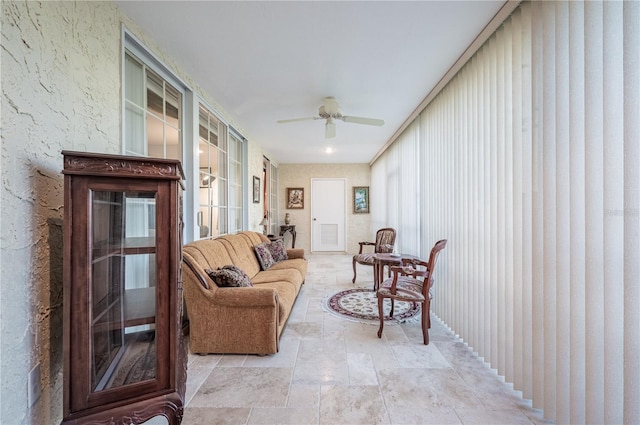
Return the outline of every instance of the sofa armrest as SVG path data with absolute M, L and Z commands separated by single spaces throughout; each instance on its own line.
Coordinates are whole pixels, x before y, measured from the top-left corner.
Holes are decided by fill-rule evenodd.
M 277 295 L 276 291 L 270 288 L 264 288 L 254 287 L 252 288 L 218 288 L 215 295 L 211 300 L 211 303 L 227 307 L 251 308 L 258 307 L 277 307 Z
M 303 248 L 299 248 L 297 249 L 287 249 L 287 255 L 289 259 L 294 259 L 299 258 L 304 259 L 304 250 Z

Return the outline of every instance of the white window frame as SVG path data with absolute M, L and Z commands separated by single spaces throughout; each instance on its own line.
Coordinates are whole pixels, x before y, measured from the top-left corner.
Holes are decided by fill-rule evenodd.
M 180 159 L 183 164 L 186 156 L 186 123 L 189 122 L 189 118 L 192 111 L 188 110 L 186 99 L 191 90 L 184 82 L 173 73 L 152 53 L 132 34 L 124 27 L 122 27 L 122 38 L 123 42 L 121 56 L 121 85 L 122 83 L 121 106 L 122 120 L 121 124 L 122 144 L 122 154 L 135 156 L 136 154 L 128 151 L 125 138 L 126 132 L 126 105 L 125 92 L 126 72 L 125 68 L 127 51 L 174 88 L 181 94 L 181 129 L 179 138 L 180 150 Z M 146 126 L 144 127 L 144 139 L 148 141 Z M 146 99 L 144 107 L 146 108 Z
M 226 214 L 227 232 L 220 232 L 218 236 L 248 229 L 248 215 L 249 206 L 248 199 L 249 193 L 248 184 L 248 143 L 246 138 L 223 118 L 219 112 L 203 99 L 194 95 L 191 104 L 192 104 L 193 115 L 191 130 L 193 147 L 192 152 L 193 163 L 191 169 L 191 182 L 199 182 L 199 173 L 200 167 L 198 147 L 199 143 L 199 115 L 200 107 L 204 108 L 226 127 L 227 147 L 226 166 L 227 174 L 230 169 L 230 156 L 229 151 L 230 139 L 232 136 L 241 141 L 242 151 L 242 169 L 241 173 L 242 181 L 241 229 L 236 229 L 231 227 L 231 214 L 230 212 L 232 207 L 229 203 L 231 187 L 229 176 L 225 177 L 227 193 L 227 199 L 225 207 Z M 199 184 L 190 183 L 187 190 L 190 194 L 192 217 L 189 217 L 191 221 L 185 220 L 189 240 L 196 240 L 201 239 L 197 220 L 197 216 L 201 205 L 199 201 Z
M 242 220 L 241 229 L 232 230 L 246 230 L 248 226 L 249 208 L 248 197 L 249 193 L 248 184 L 248 143 L 246 138 L 229 124 L 214 108 L 196 94 L 183 80 L 178 77 L 132 33 L 122 26 L 121 79 L 122 88 L 121 101 L 121 112 L 122 116 L 121 127 L 122 142 L 121 147 L 122 154 L 136 155 L 127 149 L 125 138 L 126 133 L 125 120 L 126 109 L 125 88 L 125 68 L 127 51 L 181 93 L 181 105 L 180 158 L 186 177 L 186 189 L 183 201 L 183 218 L 185 225 L 183 236 L 184 244 L 199 238 L 196 217 L 199 207 L 198 189 L 199 185 L 198 134 L 199 106 L 203 105 L 221 121 L 227 128 L 227 137 L 233 136 L 242 141 Z M 144 131 L 144 139 L 147 140 L 146 125 Z M 227 208 L 227 223 L 229 223 L 229 208 Z M 228 182 L 226 189 L 230 190 Z

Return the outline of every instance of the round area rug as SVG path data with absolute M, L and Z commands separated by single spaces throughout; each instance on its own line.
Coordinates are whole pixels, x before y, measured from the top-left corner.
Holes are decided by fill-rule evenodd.
M 325 298 L 323 306 L 326 311 L 338 317 L 369 324 L 379 324 L 378 307 L 378 303 L 376 293 L 369 289 L 357 288 L 340 291 Z M 417 316 L 419 317 L 420 305 L 414 302 L 396 301 L 395 305 L 393 318 L 389 317 L 389 313 L 391 304 L 389 299 L 385 299 L 383 306 L 385 323 L 389 324 L 402 323 Z

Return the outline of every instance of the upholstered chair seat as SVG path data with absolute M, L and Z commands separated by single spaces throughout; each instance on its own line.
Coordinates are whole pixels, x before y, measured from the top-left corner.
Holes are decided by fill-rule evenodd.
M 375 253 L 367 253 L 365 254 L 360 254 L 353 257 L 355 258 L 357 263 L 362 264 L 373 265 L 374 263 Z

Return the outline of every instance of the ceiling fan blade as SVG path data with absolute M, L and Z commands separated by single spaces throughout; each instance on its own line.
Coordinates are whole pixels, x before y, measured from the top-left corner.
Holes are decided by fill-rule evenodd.
M 353 123 L 371 125 L 380 126 L 384 125 L 384 120 L 380 119 L 369 118 L 361 117 L 347 116 L 343 116 L 341 119 L 346 122 Z
M 325 138 L 327 139 L 331 139 L 336 137 L 336 128 L 335 123 L 332 119 L 327 121 L 325 125 Z
M 282 120 L 278 120 L 277 123 L 286 123 L 302 121 L 313 120 L 319 119 L 319 117 L 306 117 L 302 118 L 288 119 Z

